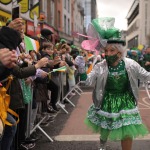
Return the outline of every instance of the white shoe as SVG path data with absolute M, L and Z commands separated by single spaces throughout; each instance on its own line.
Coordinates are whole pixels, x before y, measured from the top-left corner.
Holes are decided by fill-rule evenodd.
M 100 149 L 98 150 L 106 150 L 106 146 L 104 146 L 100 145 Z
M 102 147 L 98 150 L 106 150 L 106 148 L 102 148 Z
M 57 105 L 58 109 L 59 107 L 64 108 L 65 108 L 65 104 L 63 104 L 60 102 L 58 102 Z
M 68 95 L 71 96 L 75 96 L 76 94 L 72 92 Z

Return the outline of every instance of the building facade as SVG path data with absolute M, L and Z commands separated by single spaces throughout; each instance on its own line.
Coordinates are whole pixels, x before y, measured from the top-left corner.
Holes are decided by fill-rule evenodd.
M 127 20 L 128 26 L 126 39 L 127 47 L 129 48 L 136 47 L 141 44 L 144 45 L 149 45 L 150 43 L 150 19 L 148 15 L 149 15 L 150 9 L 150 0 L 135 0 L 132 5 L 127 15 Z
M 97 5 L 96 0 L 83 0 L 82 4 L 83 6 L 84 9 L 85 7 L 84 12 L 85 16 L 84 17 L 84 26 L 86 30 L 87 30 L 89 23 L 93 20 L 91 19 L 97 18 Z
M 84 31 L 84 7 L 83 9 L 82 4 L 80 0 L 73 0 L 72 3 L 72 11 L 73 9 L 72 14 L 72 32 L 73 40 L 73 44 L 77 45 L 81 43 L 83 40 L 83 38 L 84 37 L 75 35 L 76 33 L 85 34 Z
M 30 36 L 31 34 L 31 36 L 35 35 L 39 35 L 40 33 L 40 25 L 38 23 L 37 18 L 39 18 L 39 0 L 33 0 L 35 1 L 31 0 L 30 1 L 26 0 L 23 0 L 25 1 L 20 1 L 21 9 L 21 16 L 19 17 L 22 17 L 24 21 L 26 26 L 25 33 Z M 1 0 L 0 3 L 0 21 L 2 25 L 2 26 L 6 25 L 7 21 L 10 19 L 11 19 L 12 6 L 18 4 L 16 3 L 17 1 L 13 2 L 15 1 L 10 0 L 4 1 L 6 0 Z
M 66 39 L 68 43 L 73 43 L 79 46 L 82 41 L 82 37 L 73 36 L 75 32 L 82 33 L 80 34 L 85 34 L 85 22 L 87 26 L 91 21 L 94 18 L 96 18 L 96 12 L 97 8 L 96 4 L 96 0 L 82 0 L 84 1 L 76 0 L 23 0 L 18 3 L 21 5 L 21 16 L 25 22 L 26 26 L 26 30 L 25 33 L 30 36 L 36 36 L 40 35 L 40 31 L 42 28 L 46 28 L 50 30 L 54 33 L 53 38 L 53 42 L 55 43 L 61 39 L 62 38 Z M 11 17 L 11 13 L 13 1 L 18 2 L 15 0 L 1 0 L 0 3 L 0 21 L 3 27 L 6 23 Z

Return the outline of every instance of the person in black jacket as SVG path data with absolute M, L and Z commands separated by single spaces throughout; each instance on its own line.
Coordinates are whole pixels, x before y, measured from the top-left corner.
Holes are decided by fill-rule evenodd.
M 6 78 L 11 74 L 16 75 L 16 76 L 21 78 L 25 78 L 32 75 L 35 75 L 36 71 L 36 69 L 42 67 L 42 66 L 47 64 L 47 59 L 41 61 L 35 65 L 29 67 L 21 68 L 18 65 L 16 60 L 18 59 L 18 58 L 15 53 L 16 48 L 17 48 L 22 40 L 22 38 L 20 32 L 18 32 L 19 28 L 21 28 L 22 24 L 20 19 L 12 21 L 12 23 L 7 27 L 2 27 L 0 30 L 0 54 L 2 54 L 0 57 L 0 81 Z M 10 150 L 11 144 L 12 146 L 12 141 L 15 135 L 17 127 L 15 121 L 11 115 L 9 114 L 8 113 L 7 120 L 13 124 L 15 125 L 11 126 L 5 126 L 4 134 L 0 143 L 0 149 L 3 150 Z M 18 101 L 16 98 L 15 101 Z M 15 30 L 13 29 L 14 27 L 15 29 Z M 17 95 L 16 92 L 15 94 Z M 11 99 L 12 101 L 12 96 Z M 6 53 L 3 53 L 4 52 Z
M 49 42 L 45 42 L 41 47 L 41 54 L 42 58 L 48 58 L 49 62 L 48 65 L 42 68 L 44 71 L 49 72 L 53 70 L 51 69 L 59 68 L 60 66 L 61 61 L 58 59 L 54 59 L 53 56 L 53 44 Z M 46 84 L 47 82 L 47 89 L 51 91 L 51 96 L 50 100 L 51 98 L 50 106 L 52 107 L 47 106 L 48 108 L 49 111 L 49 107 L 50 109 L 51 110 L 53 109 L 56 113 L 58 110 L 58 109 L 56 105 L 56 104 L 58 100 L 58 96 L 59 92 L 58 85 L 51 79 L 47 79 Z M 44 84 L 46 83 L 44 82 L 43 82 Z M 47 102 L 46 103 L 47 105 Z
M 20 44 L 21 40 L 20 34 L 16 31 L 8 27 L 2 27 L 0 30 L 0 48 L 1 50 L 0 55 L 1 53 L 0 58 L 1 58 L 0 65 L 0 80 L 2 80 L 7 77 L 10 73 L 11 69 L 9 68 L 12 68 L 16 66 L 16 59 L 15 48 Z M 4 49 L 5 47 L 5 51 Z M 11 60 L 10 58 L 11 56 Z
M 2 27 L 0 30 L 0 81 L 6 78 L 10 73 L 13 67 L 14 68 L 16 65 L 17 57 L 14 50 L 15 50 L 18 45 L 20 44 L 21 40 L 20 34 L 16 31 L 10 28 L 6 27 Z M 3 150 L 9 150 L 11 146 L 13 139 L 13 138 L 15 135 L 17 127 L 15 124 L 16 121 L 14 119 L 9 113 L 7 116 L 7 121 L 8 121 L 14 125 L 12 126 L 7 126 L 6 124 L 3 136 L 0 142 L 0 149 Z

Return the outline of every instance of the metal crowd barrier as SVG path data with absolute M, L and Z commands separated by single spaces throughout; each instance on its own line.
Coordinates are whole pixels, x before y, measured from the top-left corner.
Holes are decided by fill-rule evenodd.
M 76 105 L 72 103 L 71 98 L 73 97 L 69 97 L 70 93 L 74 91 L 75 92 L 79 95 L 81 95 L 82 92 L 84 92 L 80 89 L 79 84 L 80 82 L 77 83 L 65 96 L 63 95 L 64 91 L 63 84 L 63 72 L 60 72 L 61 76 L 60 75 L 61 80 L 60 78 L 62 90 L 62 95 L 63 99 L 62 97 L 62 102 L 65 100 L 69 102 L 74 108 L 75 106 Z M 68 114 L 68 112 L 65 108 L 60 105 L 59 104 L 58 102 L 58 104 L 62 110 L 67 114 Z
M 41 123 L 45 120 L 47 116 L 45 116 L 36 124 L 32 130 L 30 129 L 31 121 L 32 106 L 32 99 L 31 101 L 28 105 L 27 121 L 27 125 L 26 136 L 27 138 L 30 137 L 30 136 L 37 128 L 48 138 L 50 142 L 53 142 L 53 139 L 42 129 L 40 125 L 41 125 Z M 32 97 L 33 95 L 33 87 L 32 89 Z
M 150 101 L 150 97 L 149 88 L 148 90 L 150 82 L 147 82 L 143 85 L 145 85 L 145 89 L 149 99 Z
M 45 116 L 34 126 L 32 130 L 30 129 L 31 119 L 32 105 L 32 101 L 29 105 L 28 103 L 28 114 L 27 119 L 28 117 L 27 122 L 27 137 L 28 137 L 37 129 L 38 129 L 48 138 L 50 142 L 53 142 L 53 139 L 42 129 L 40 125 L 41 125 L 41 123 L 45 120 L 47 116 Z M 71 100 L 72 97 L 69 97 L 69 94 L 74 91 L 75 92 L 79 95 L 81 95 L 82 91 L 83 92 L 79 86 L 81 82 L 80 81 L 70 90 L 72 91 L 69 91 L 64 97 L 64 93 L 63 74 L 65 72 L 60 72 L 60 79 L 61 89 L 62 103 L 65 100 L 69 102 L 74 108 L 75 106 L 76 105 L 72 103 Z M 59 102 L 60 102 L 60 98 L 57 104 L 67 115 L 68 113 L 68 112 L 65 108 L 61 106 Z M 33 91 L 32 94 L 33 96 Z
M 51 141 L 49 142 L 53 142 L 53 140 L 40 126 L 40 124 L 45 120 L 47 116 L 43 117 L 41 121 L 38 122 L 30 132 L 31 135 L 37 128 Z

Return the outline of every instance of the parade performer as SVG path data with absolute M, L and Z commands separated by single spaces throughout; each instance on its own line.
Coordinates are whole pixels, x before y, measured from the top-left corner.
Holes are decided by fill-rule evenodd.
M 91 30 L 89 33 L 94 33 L 92 36 L 96 35 L 100 42 L 101 47 L 103 46 L 105 53 L 105 59 L 101 62 L 96 64 L 93 69 L 88 75 L 86 82 L 87 85 L 91 85 L 95 82 L 95 85 L 92 96 L 93 100 L 93 103 L 88 110 L 86 118 L 84 122 L 96 132 L 100 133 L 100 150 L 106 150 L 106 141 L 111 140 L 115 141 L 117 140 L 121 141 L 122 150 L 132 150 L 132 143 L 133 139 L 139 136 L 144 136 L 148 134 L 148 130 L 142 122 L 140 114 L 137 106 L 139 97 L 138 92 L 138 79 L 146 81 L 150 80 L 150 73 L 143 68 L 135 61 L 129 58 L 126 58 L 126 49 L 124 49 L 124 42 L 120 38 L 120 34 L 119 30 L 113 27 L 114 22 L 114 18 L 100 18 L 92 20 L 92 21 L 88 29 Z

